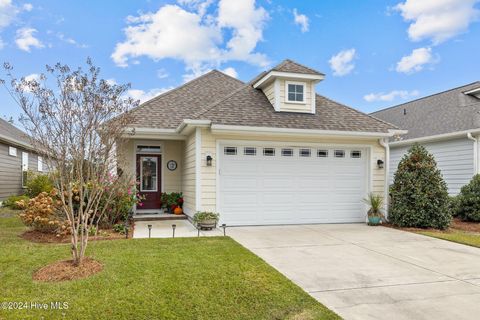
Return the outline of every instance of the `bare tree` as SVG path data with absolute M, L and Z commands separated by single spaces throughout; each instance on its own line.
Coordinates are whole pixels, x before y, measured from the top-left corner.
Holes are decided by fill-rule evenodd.
M 130 86 L 113 84 L 99 78 L 100 69 L 94 66 L 91 60 L 87 59 L 88 70 L 78 69 L 73 71 L 66 65 L 57 64 L 52 67 L 46 65 L 46 73 L 40 75 L 38 80 L 15 79 L 12 66 L 5 62 L 4 67 L 9 83 L 1 81 L 24 112 L 21 121 L 31 138 L 31 143 L 43 157 L 48 167 L 55 169 L 54 179 L 60 203 L 60 209 L 68 221 L 71 229 L 71 248 L 74 266 L 80 265 L 85 255 L 90 229 L 105 212 L 105 199 L 110 199 L 108 186 L 112 181 L 117 159 L 115 144 L 125 132 L 125 128 L 130 120 L 130 110 L 138 105 L 138 102 L 124 96 Z

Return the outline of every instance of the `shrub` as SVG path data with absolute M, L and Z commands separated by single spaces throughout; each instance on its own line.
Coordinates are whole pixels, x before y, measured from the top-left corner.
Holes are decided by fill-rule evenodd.
M 126 233 L 126 228 L 125 224 L 115 224 L 113 227 L 113 231 L 117 233 L 124 234 Z
M 50 193 L 54 187 L 53 182 L 50 176 L 45 174 L 36 174 L 32 172 L 29 172 L 27 181 L 26 186 L 26 194 L 30 197 L 35 197 L 43 192 Z
M 9 197 L 4 201 L 3 201 L 2 205 L 9 208 L 14 209 L 23 209 L 22 204 L 23 203 L 19 201 L 23 201 L 27 202 L 29 199 L 29 197 L 25 195 L 13 195 Z
M 451 220 L 451 211 L 449 198 L 446 184 L 440 172 L 437 167 L 433 156 L 422 146 L 418 145 L 414 145 L 402 159 L 398 165 L 398 169 L 394 177 L 394 182 L 391 189 L 392 199 L 392 204 L 389 216 L 389 220 L 394 224 L 403 227 L 435 228 L 442 229 L 447 228 Z
M 31 227 L 37 231 L 47 233 L 66 234 L 69 232 L 68 223 L 62 219 L 57 206 L 57 200 L 55 200 L 53 196 L 45 192 L 41 192 L 37 197 L 31 199 L 24 203 L 25 211 L 19 215 L 25 225 Z
M 480 222 L 480 174 L 476 174 L 469 183 L 461 188 L 461 192 L 457 197 L 456 214 L 463 220 Z

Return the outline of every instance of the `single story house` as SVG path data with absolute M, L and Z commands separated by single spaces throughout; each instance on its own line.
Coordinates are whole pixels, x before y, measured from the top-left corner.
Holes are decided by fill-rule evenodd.
M 10 123 L 0 118 L 0 202 L 12 195 L 19 195 L 23 193 L 27 177 L 26 173 L 30 171 L 38 173 L 46 171 L 46 167 L 41 156 L 36 153 L 30 142 L 28 135 Z
M 147 197 L 142 206 L 136 208 L 136 214 L 160 212 L 160 192 L 182 192 L 184 196 L 184 212 L 190 217 L 197 211 L 212 211 L 220 213 L 220 222 L 229 225 L 257 225 L 362 222 L 366 219 L 366 207 L 362 200 L 370 191 L 384 195 L 387 191 L 384 163 L 388 138 L 402 132 L 393 125 L 336 102 L 316 93 L 315 86 L 326 78 L 324 74 L 290 60 L 286 60 L 270 70 L 263 72 L 249 82 L 245 83 L 216 70 L 210 72 L 144 103 L 132 111 L 133 120 L 127 131 L 134 129 L 134 134 L 126 133 L 118 148 L 124 156 L 122 170 L 137 176 L 141 193 Z
M 390 165 L 389 180 L 392 184 L 394 174 L 402 157 L 415 142 L 425 146 L 427 150 L 433 154 L 448 186 L 450 195 L 455 195 L 459 193 L 462 186 L 468 183 L 474 174 L 480 173 L 480 154 L 479 150 L 480 128 L 480 81 L 469 84 L 375 112 L 370 115 L 394 124 L 409 131 L 398 140 L 390 142 Z

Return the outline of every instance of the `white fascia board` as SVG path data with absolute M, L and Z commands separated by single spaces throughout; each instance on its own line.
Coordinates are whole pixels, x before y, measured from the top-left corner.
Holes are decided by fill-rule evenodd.
M 34 147 L 30 144 L 4 135 L 0 134 L 0 140 L 2 140 L 8 143 L 10 143 L 16 146 L 23 147 L 27 149 L 34 150 Z
M 394 135 L 393 133 L 371 132 L 344 131 L 328 130 L 302 129 L 283 128 L 261 127 L 245 126 L 223 125 L 212 124 L 211 129 L 212 133 L 237 133 L 248 134 L 246 133 L 255 134 L 272 134 L 283 135 L 306 136 L 342 136 L 365 137 L 375 137 L 379 138 L 384 137 L 390 137 Z
M 469 133 L 473 135 L 478 134 L 480 134 L 480 129 L 473 129 L 471 130 L 467 130 L 454 132 L 423 137 L 417 138 L 398 141 L 390 142 L 390 146 L 400 146 L 423 142 L 429 142 L 449 139 L 461 137 L 466 137 Z
M 211 123 L 211 120 L 205 120 L 199 119 L 201 120 L 193 119 L 184 119 L 180 125 L 175 129 L 177 133 L 181 134 L 186 128 L 190 128 L 203 127 L 203 128 L 210 127 Z
M 471 95 L 479 95 L 480 93 L 480 87 L 478 88 L 477 88 L 464 92 L 464 94 Z
M 273 77 L 277 77 L 294 79 L 311 80 L 317 82 L 322 80 L 326 77 L 323 75 L 306 74 L 300 73 L 281 72 L 277 71 L 270 71 L 270 72 L 260 79 L 254 84 L 253 85 L 254 89 L 259 87 L 263 84 L 267 82 Z
M 130 127 L 126 127 L 122 137 L 126 138 L 145 139 L 165 139 L 182 140 L 186 138 L 178 133 L 177 133 L 176 129 L 170 129 L 152 128 Z

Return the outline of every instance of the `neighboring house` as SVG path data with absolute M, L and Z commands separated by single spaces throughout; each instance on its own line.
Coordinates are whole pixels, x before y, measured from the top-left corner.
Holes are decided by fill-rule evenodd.
M 473 175 L 480 172 L 479 160 L 480 114 L 480 82 L 475 82 L 470 84 L 372 113 L 376 117 L 394 124 L 404 129 L 408 130 L 408 134 L 404 135 L 400 141 L 391 141 L 390 146 L 390 165 L 389 180 L 392 184 L 394 174 L 402 157 L 414 143 L 418 143 L 426 147 L 434 156 L 448 186 L 450 194 L 455 195 L 459 193 L 461 187 L 469 182 Z
M 39 156 L 35 153 L 33 148 L 30 144 L 28 136 L 22 131 L 5 120 L 0 119 L 0 202 L 12 195 L 18 195 L 23 193 L 26 180 L 26 171 L 41 172 L 46 171 L 46 167 L 41 156 Z
M 126 153 L 122 170 L 138 177 L 141 193 L 147 197 L 142 206 L 136 208 L 136 214 L 160 212 L 160 192 L 184 192 L 184 212 L 191 217 L 196 211 L 213 211 L 221 213 L 221 222 L 230 225 L 254 225 L 353 222 L 365 222 L 366 208 L 362 200 L 370 191 L 382 194 L 386 192 L 384 161 L 386 157 L 385 149 L 388 138 L 399 132 L 395 126 L 316 94 L 314 86 L 325 78 L 323 74 L 287 59 L 272 69 L 262 73 L 247 84 L 215 70 L 144 103 L 132 111 L 134 135 L 125 133 L 125 140 L 117 146 Z

